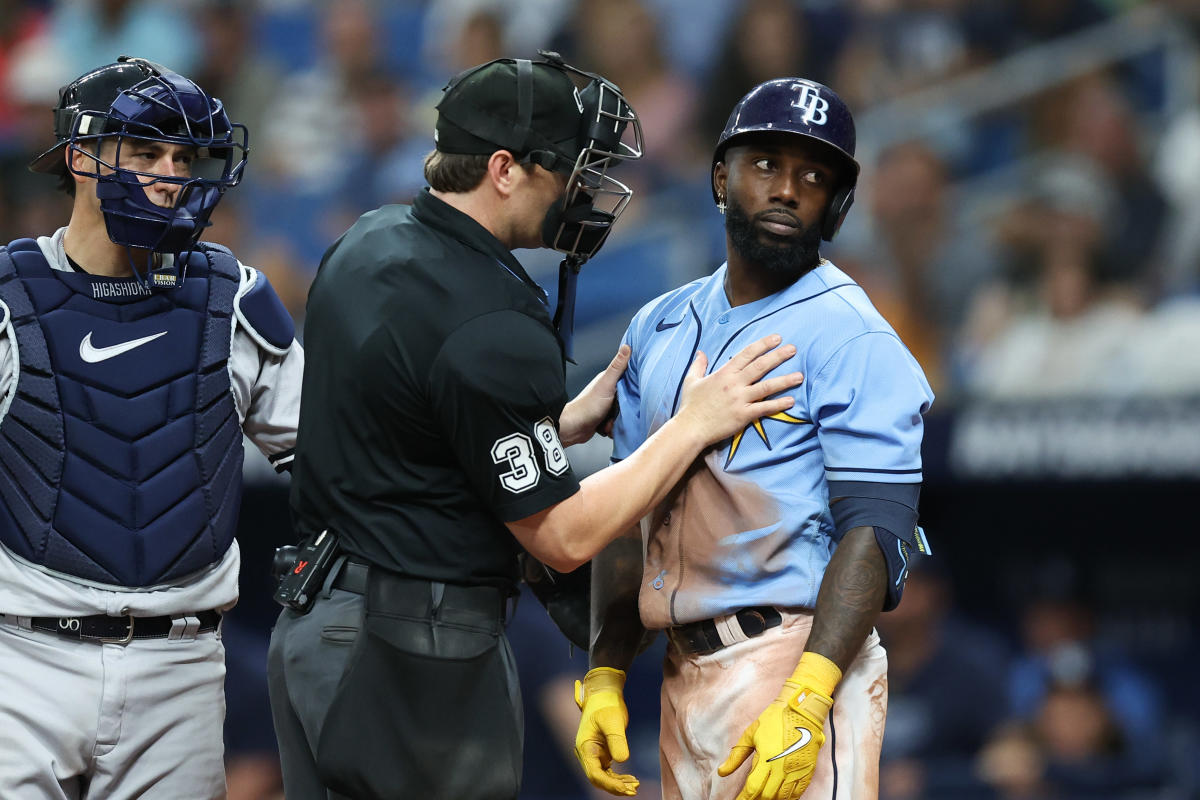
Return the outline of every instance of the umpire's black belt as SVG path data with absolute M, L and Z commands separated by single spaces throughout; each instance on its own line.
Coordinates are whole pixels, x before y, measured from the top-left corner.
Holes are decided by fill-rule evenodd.
M 709 654 L 735 643 L 759 636 L 768 629 L 782 624 L 782 616 L 776 608 L 767 606 L 743 608 L 732 614 L 713 619 L 708 619 L 667 628 L 666 633 L 669 640 L 681 653 L 689 655 L 702 655 Z
M 508 595 L 499 587 L 487 585 L 462 585 L 445 583 L 398 574 L 347 558 L 342 563 L 332 583 L 333 588 L 366 595 L 368 608 L 386 613 L 390 616 L 401 616 L 416 619 L 436 618 L 443 622 L 461 622 L 465 624 L 504 623 Z
M 147 617 L 94 615 L 83 617 L 35 617 L 30 619 L 30 627 L 35 630 L 56 634 L 66 638 L 95 641 L 103 643 L 127 643 L 134 640 L 184 637 L 216 630 L 221 622 L 221 614 L 213 609 L 188 615 Z

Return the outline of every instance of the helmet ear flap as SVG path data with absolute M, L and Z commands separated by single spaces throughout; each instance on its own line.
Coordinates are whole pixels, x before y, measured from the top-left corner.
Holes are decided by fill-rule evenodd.
M 838 189 L 833 196 L 822 219 L 822 227 L 821 231 L 822 237 L 825 241 L 831 241 L 839 230 L 854 200 L 854 186 L 849 186 Z

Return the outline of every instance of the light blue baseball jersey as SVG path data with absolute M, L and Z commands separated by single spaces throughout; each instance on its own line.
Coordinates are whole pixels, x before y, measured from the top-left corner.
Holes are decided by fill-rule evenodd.
M 829 503 L 829 481 L 920 484 L 922 417 L 934 397 L 918 363 L 853 280 L 828 261 L 824 262 L 779 293 L 732 308 L 723 289 L 727 267 L 658 298 L 638 311 L 623 339 L 633 348 L 630 364 L 617 389 L 620 411 L 614 430 L 614 461 L 626 457 L 678 410 L 685 372 L 699 350 L 707 354 L 712 372 L 753 341 L 775 332 L 797 347 L 797 354 L 770 374 L 805 373 L 803 385 L 788 392 L 797 402 L 788 411 L 761 419 L 708 451 L 658 509 L 641 522 L 647 562 L 639 599 L 643 624 L 654 629 L 723 615 L 748 606 L 815 607 L 820 582 L 836 545 Z

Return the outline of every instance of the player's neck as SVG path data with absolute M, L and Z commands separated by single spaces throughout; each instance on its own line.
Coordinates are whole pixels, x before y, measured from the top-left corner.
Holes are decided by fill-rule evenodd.
M 126 277 L 131 276 L 130 251 L 135 259 L 146 260 L 146 251 L 126 248 L 111 241 L 101 218 L 99 225 L 82 215 L 73 215 L 64 234 L 63 245 L 66 255 L 89 274 L 110 277 Z
M 728 254 L 727 268 L 724 284 L 725 293 L 731 307 L 735 307 L 756 301 L 784 290 L 805 274 L 782 273 L 770 271 L 757 264 L 753 264 L 739 257 L 737 253 L 731 249 Z

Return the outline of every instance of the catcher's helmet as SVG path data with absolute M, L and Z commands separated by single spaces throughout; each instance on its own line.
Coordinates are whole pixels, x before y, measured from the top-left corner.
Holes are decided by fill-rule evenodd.
M 196 83 L 162 66 L 142 59 L 120 56 L 116 62 L 88 72 L 61 89 L 53 120 L 57 143 L 29 164 L 32 171 L 65 175 L 68 169 L 63 150 L 86 152 L 94 168 L 72 171 L 97 180 L 97 191 L 110 240 L 117 244 L 177 255 L 192 249 L 224 192 L 240 181 L 248 153 L 246 127 L 231 123 L 220 101 L 208 95 Z M 120 167 L 122 149 L 147 140 L 193 147 L 189 175 L 164 176 Z M 145 192 L 142 179 L 179 185 L 173 208 L 154 205 Z M 180 276 L 167 269 L 154 271 L 153 284 L 160 287 L 175 286 Z M 102 159 L 100 146 L 102 139 L 117 142 L 111 164 Z
M 712 162 L 713 167 L 723 159 L 726 150 L 748 134 L 767 132 L 783 132 L 805 137 L 824 146 L 837 170 L 840 182 L 835 189 L 822 223 L 822 237 L 831 241 L 852 204 L 859 166 L 854 157 L 856 137 L 852 115 L 840 97 L 828 87 L 814 81 L 798 78 L 780 78 L 761 83 L 745 95 L 735 106 L 717 143 Z M 715 186 L 712 194 L 717 201 Z

